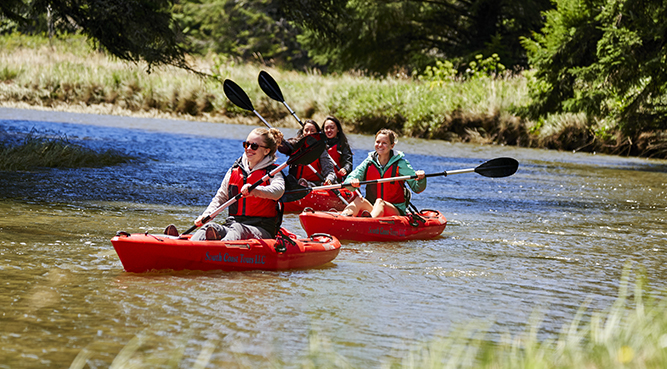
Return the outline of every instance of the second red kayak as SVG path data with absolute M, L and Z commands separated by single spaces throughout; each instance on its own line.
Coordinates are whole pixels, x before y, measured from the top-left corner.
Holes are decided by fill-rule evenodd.
M 439 212 L 435 210 L 421 210 L 417 215 L 395 216 L 374 218 L 366 217 L 355 217 L 343 216 L 336 212 L 323 212 L 307 209 L 300 214 L 299 218 L 303 228 L 309 235 L 318 233 L 325 232 L 341 240 L 366 241 L 398 241 L 435 238 L 443 232 L 447 223 L 446 218 Z
M 342 211 L 347 204 L 333 192 L 330 190 L 312 190 L 311 192 L 300 200 L 284 203 L 284 212 L 289 213 L 298 213 L 302 211 L 306 208 L 310 208 L 317 211 L 328 211 L 333 210 Z M 339 189 L 340 194 L 345 201 L 350 202 L 353 197 L 353 192 L 346 189 Z

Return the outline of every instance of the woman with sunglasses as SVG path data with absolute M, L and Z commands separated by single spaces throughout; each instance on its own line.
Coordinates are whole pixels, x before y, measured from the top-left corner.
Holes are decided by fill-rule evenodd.
M 396 143 L 396 133 L 388 129 L 382 129 L 376 133 L 374 146 L 375 151 L 369 153 L 367 158 L 356 168 L 352 171 L 344 182 L 345 185 L 350 185 L 354 188 L 360 188 L 360 180 L 370 180 L 402 176 L 410 176 L 417 175 L 417 180 L 395 181 L 368 184 L 366 188 L 366 198 L 358 196 L 340 213 L 345 216 L 353 216 L 366 215 L 374 218 L 384 216 L 405 215 L 408 201 L 405 186 L 406 182 L 414 192 L 419 193 L 425 190 L 427 184 L 424 170 L 415 171 L 405 158 L 402 152 L 393 150 Z
M 206 209 L 196 220 L 195 224 L 202 227 L 193 234 L 191 240 L 195 241 L 204 240 L 220 240 L 227 241 L 247 239 L 264 239 L 275 238 L 281 214 L 278 210 L 278 202 L 285 190 L 284 178 L 280 172 L 249 192 L 248 188 L 272 170 L 277 167 L 275 154 L 278 145 L 283 139 L 283 134 L 277 129 L 256 128 L 252 131 L 243 143 L 244 153 L 232 166 L 225 175 L 217 192 Z M 229 215 L 224 224 L 209 222 L 202 226 L 202 220 L 239 192 L 244 196 L 228 207 Z M 165 229 L 165 234 L 178 235 L 176 228 L 172 224 Z
M 323 125 L 323 129 L 327 139 L 328 154 L 334 161 L 336 165 L 336 172 L 338 180 L 341 181 L 352 171 L 353 165 L 353 155 L 346 136 L 343 131 L 340 121 L 336 118 L 332 116 L 327 116 L 324 121 Z
M 311 187 L 321 185 L 328 185 L 333 184 L 336 180 L 336 174 L 333 161 L 329 156 L 327 151 L 323 151 L 320 157 L 309 165 L 291 165 L 288 172 L 297 179 L 300 185 Z M 297 137 L 287 140 L 291 143 L 297 142 L 306 136 L 321 133 L 319 125 L 313 120 L 306 120 L 301 130 L 297 131 Z M 284 151 L 281 145 L 281 152 L 289 156 L 291 153 Z

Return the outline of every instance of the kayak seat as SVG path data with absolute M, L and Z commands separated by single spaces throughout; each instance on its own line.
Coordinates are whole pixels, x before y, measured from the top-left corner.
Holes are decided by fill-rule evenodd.
M 165 228 L 164 233 L 166 235 L 179 237 L 179 233 L 175 225 L 174 224 L 170 224 Z

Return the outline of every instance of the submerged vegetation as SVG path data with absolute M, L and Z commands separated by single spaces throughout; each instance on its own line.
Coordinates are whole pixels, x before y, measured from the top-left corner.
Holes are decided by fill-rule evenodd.
M 257 117 L 235 106 L 225 97 L 221 81 L 227 78 L 234 80 L 246 91 L 258 112 L 276 126 L 296 127 L 296 123 L 283 106 L 267 97 L 258 86 L 257 77 L 260 70 L 267 70 L 278 82 L 288 103 L 300 117 L 321 120 L 327 115 L 337 115 L 350 132 L 372 134 L 382 127 L 389 127 L 407 136 L 482 144 L 493 144 L 662 158 L 667 157 L 667 133 L 660 131 L 642 132 L 630 137 L 624 135 L 617 125 L 604 121 L 591 122 L 585 114 L 553 114 L 535 121 L 527 118 L 526 108 L 531 102 L 529 91 L 535 88 L 534 72 L 513 73 L 505 71 L 496 55 L 486 58 L 480 55 L 463 75 L 454 73 L 452 65 L 442 63 L 429 68 L 415 79 L 399 73 L 378 79 L 352 73 L 323 75 L 315 71 L 307 73 L 280 70 L 261 64 L 240 63 L 235 59 L 213 54 L 192 60 L 194 67 L 215 77 L 207 79 L 174 67 L 154 68 L 149 75 L 144 64 L 131 64 L 111 58 L 90 48 L 84 37 L 52 38 L 13 34 L 0 37 L 0 105 L 27 108 L 40 108 L 92 113 L 153 116 L 257 125 Z
M 39 167 L 62 168 L 93 167 L 109 166 L 127 162 L 135 158 L 113 150 L 99 152 L 71 142 L 66 136 L 51 137 L 40 133 L 33 130 L 19 141 L 9 138 L 5 135 L 0 137 L 0 170 L 10 171 L 27 170 Z

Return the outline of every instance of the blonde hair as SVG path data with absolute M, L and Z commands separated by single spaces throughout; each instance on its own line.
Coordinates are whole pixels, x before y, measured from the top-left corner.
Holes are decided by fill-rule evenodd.
M 265 146 L 270 149 L 269 155 L 274 156 L 278 146 L 283 140 L 283 133 L 275 128 L 265 129 L 267 128 L 255 128 L 252 132 L 261 137 L 262 140 Z
M 378 135 L 383 134 L 388 136 L 390 144 L 394 145 L 397 141 L 397 139 L 398 135 L 392 130 L 384 128 L 384 129 L 379 130 L 376 134 L 375 137 L 376 139 Z

